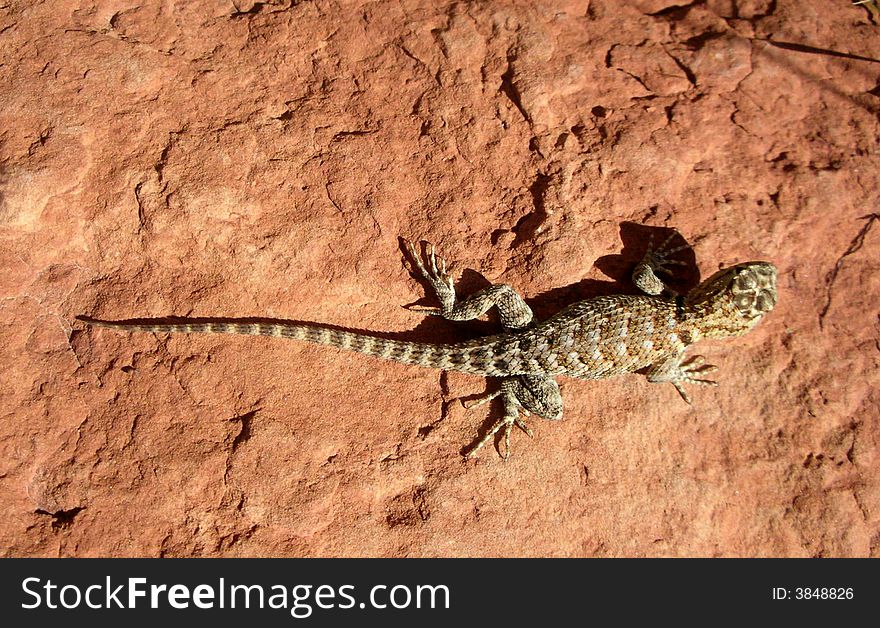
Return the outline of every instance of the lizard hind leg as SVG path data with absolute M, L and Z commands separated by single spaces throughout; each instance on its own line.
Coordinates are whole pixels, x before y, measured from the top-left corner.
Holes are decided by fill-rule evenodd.
M 429 245 L 428 251 L 423 260 L 416 247 L 411 241 L 404 240 L 405 246 L 416 269 L 423 279 L 429 283 L 440 303 L 440 308 L 432 307 L 410 306 L 410 309 L 434 315 L 440 315 L 446 317 L 446 313 L 452 310 L 455 304 L 456 296 L 452 278 L 447 272 L 445 259 L 441 256 L 437 256 L 434 245 Z
M 502 383 L 500 390 L 487 394 L 465 405 L 466 408 L 473 408 L 499 396 L 502 398 L 504 413 L 480 439 L 464 451 L 465 457 L 471 457 L 499 432 L 503 430 L 504 449 L 499 448 L 499 453 L 506 461 L 510 454 L 510 433 L 514 425 L 523 430 L 530 438 L 534 434 L 520 416 L 521 411 L 525 416 L 535 415 L 550 420 L 558 420 L 562 418 L 563 404 L 557 382 L 547 376 L 525 375 L 515 377 L 506 378 Z
M 466 321 L 478 318 L 494 306 L 498 312 L 501 325 L 505 330 L 515 330 L 527 328 L 534 320 L 533 312 L 520 295 L 508 284 L 494 284 L 458 301 L 451 276 L 447 272 L 445 259 L 437 254 L 433 245 L 429 245 L 425 256 L 420 256 L 415 245 L 408 241 L 403 241 L 417 271 L 431 286 L 440 304 L 440 307 L 409 306 L 409 309 L 433 315 L 438 315 L 448 320 L 457 321 Z

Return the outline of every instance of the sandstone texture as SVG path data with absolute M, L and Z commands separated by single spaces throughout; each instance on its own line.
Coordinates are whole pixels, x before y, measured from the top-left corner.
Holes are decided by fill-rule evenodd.
M 844 0 L 600 0 L 528 2 L 310 1 L 11 0 L 0 6 L 0 554 L 18 556 L 879 556 L 880 546 L 880 29 L 866 9 Z M 486 389 L 481 378 L 409 367 L 334 350 L 269 338 L 135 334 L 82 327 L 76 314 L 107 318 L 209 316 L 315 321 L 420 340 L 453 341 L 492 332 L 493 321 L 460 324 L 426 318 L 399 306 L 431 303 L 424 286 L 405 270 L 399 235 L 433 242 L 455 266 L 463 292 L 501 281 L 515 285 L 543 318 L 587 296 L 634 290 L 626 278 L 648 243 L 675 228 L 693 247 L 679 289 L 731 263 L 764 258 L 779 266 L 780 305 L 747 337 L 697 346 L 719 369 L 720 387 L 692 389 L 693 405 L 684 405 L 671 385 L 651 384 L 638 375 L 597 382 L 561 380 L 566 416 L 560 423 L 533 420 L 534 440 L 516 431 L 507 463 L 488 447 L 471 461 L 459 453 L 497 417 L 498 407 L 465 410 L 459 401 Z

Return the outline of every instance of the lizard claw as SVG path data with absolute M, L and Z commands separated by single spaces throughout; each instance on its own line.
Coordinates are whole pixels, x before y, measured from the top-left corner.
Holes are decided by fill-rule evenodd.
M 649 295 L 661 295 L 664 291 L 671 292 L 658 276 L 661 272 L 666 275 L 672 275 L 669 265 L 686 265 L 684 261 L 669 259 L 671 255 L 688 247 L 687 243 L 670 248 L 669 243 L 678 233 L 674 230 L 656 249 L 653 244 L 653 234 L 649 240 L 647 250 L 642 259 L 633 271 L 632 278 L 636 286 Z
M 716 381 L 705 379 L 701 376 L 717 371 L 718 367 L 714 365 L 705 363 L 705 358 L 701 355 L 697 355 L 679 366 L 683 377 L 680 379 L 689 383 L 712 385 L 717 385 Z
M 689 404 L 691 403 L 690 397 L 684 389 L 682 383 L 701 385 L 718 386 L 717 381 L 705 379 L 704 376 L 718 370 L 717 366 L 705 363 L 705 359 L 702 355 L 697 355 L 678 366 L 678 376 L 671 380 L 676 389 L 684 401 Z
M 499 390 L 484 394 L 472 399 L 464 400 L 459 400 L 464 408 L 470 410 L 490 401 L 503 393 L 500 389 Z
M 669 249 L 669 243 L 678 233 L 674 231 L 655 249 L 653 246 L 653 235 L 650 237 L 647 251 L 643 259 L 642 263 L 648 266 L 655 272 L 661 272 L 670 275 L 672 274 L 668 266 L 673 265 L 685 265 L 684 261 L 667 259 L 671 255 L 689 247 L 686 243 Z
M 455 301 L 455 295 L 453 281 L 447 270 L 446 260 L 441 256 L 437 255 L 435 245 L 429 245 L 429 249 L 426 255 L 421 255 L 414 244 L 408 240 L 404 240 L 405 247 L 414 264 L 415 268 L 424 280 L 430 284 L 441 303 L 442 307 L 423 311 L 428 311 L 433 314 L 441 314 L 447 309 L 451 309 Z M 414 308 L 408 308 L 418 311 Z
M 686 404 L 690 405 L 692 403 L 690 398 L 686 391 L 680 383 L 681 382 L 673 380 L 671 382 Z
M 499 454 L 504 460 L 508 460 L 510 455 L 510 434 L 514 425 L 519 428 L 531 438 L 534 434 L 527 424 L 518 417 L 518 413 L 514 414 L 507 414 L 502 418 L 495 422 L 491 429 L 477 442 L 473 445 L 465 450 L 464 455 L 467 458 L 471 458 L 491 439 L 500 431 L 503 430 L 503 438 L 504 444 L 503 451 L 499 443 L 498 450 Z
M 530 412 L 526 409 L 502 387 L 502 389 L 485 394 L 471 400 L 461 402 L 466 409 L 471 409 L 504 394 L 504 416 L 493 424 L 491 428 L 475 443 L 463 452 L 465 457 L 470 458 L 499 432 L 503 430 L 503 438 L 504 444 L 503 451 L 499 442 L 498 453 L 505 460 L 509 459 L 510 453 L 510 434 L 514 426 L 518 427 L 532 439 L 533 433 L 531 429 L 519 416 L 520 412 L 530 417 Z

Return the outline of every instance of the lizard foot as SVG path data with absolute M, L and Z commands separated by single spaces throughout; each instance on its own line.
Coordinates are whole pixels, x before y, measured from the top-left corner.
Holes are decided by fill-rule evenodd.
M 669 249 L 669 243 L 678 232 L 673 232 L 656 250 L 653 246 L 653 235 L 649 241 L 647 251 L 641 261 L 633 271 L 632 279 L 636 286 L 646 293 L 652 295 L 659 295 L 668 290 L 663 281 L 658 277 L 658 273 L 671 274 L 670 265 L 686 265 L 683 261 L 668 259 L 671 255 L 688 247 L 687 243 Z
M 705 379 L 704 376 L 718 370 L 717 366 L 705 363 L 705 359 L 702 355 L 697 355 L 680 365 L 679 364 L 677 376 L 670 380 L 685 402 L 689 404 L 692 402 L 681 384 L 685 383 L 701 385 L 718 386 L 717 382 L 713 380 Z
M 669 249 L 669 242 L 679 233 L 674 231 L 655 249 L 653 246 L 653 235 L 649 241 L 648 249 L 641 263 L 648 266 L 655 272 L 662 272 L 668 275 L 672 274 L 668 266 L 673 265 L 687 265 L 683 261 L 669 259 L 669 256 L 680 251 L 689 248 L 686 243 Z
M 534 435 L 528 426 L 519 416 L 520 412 L 530 417 L 530 412 L 521 406 L 509 392 L 503 389 L 491 392 L 469 401 L 462 401 L 462 405 L 467 409 L 471 409 L 492 400 L 500 395 L 504 395 L 505 407 L 505 415 L 493 424 L 490 430 L 475 443 L 464 451 L 464 456 L 468 458 L 472 457 L 500 431 L 504 429 L 504 450 L 498 449 L 499 454 L 503 459 L 508 460 L 510 453 L 510 433 L 514 425 L 524 431 L 530 438 Z
M 406 248 L 418 272 L 431 286 L 441 304 L 442 307 L 408 306 L 408 309 L 434 315 L 441 315 L 453 307 L 456 297 L 452 279 L 447 272 L 445 259 L 437 254 L 434 246 L 429 244 L 429 253 L 423 257 L 419 254 L 414 244 L 407 240 L 403 240 Z
M 504 429 L 504 447 L 503 452 L 499 445 L 499 454 L 506 461 L 510 455 L 510 433 L 515 425 L 525 432 L 530 437 L 534 436 L 528 425 L 519 417 L 518 412 L 515 414 L 507 414 L 496 422 L 492 427 L 478 442 L 466 449 L 464 453 L 465 457 L 470 458 L 501 430 Z

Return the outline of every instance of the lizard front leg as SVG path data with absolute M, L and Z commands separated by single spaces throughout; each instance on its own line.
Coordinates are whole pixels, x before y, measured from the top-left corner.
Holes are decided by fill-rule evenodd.
M 695 356 L 687 360 L 683 359 L 683 351 L 651 367 L 647 373 L 647 379 L 651 382 L 668 382 L 672 383 L 684 401 L 690 405 L 690 398 L 682 385 L 684 383 L 717 386 L 717 382 L 712 380 L 704 379 L 704 375 L 718 370 L 715 365 L 706 364 L 703 356 Z
M 440 302 L 440 307 L 414 307 L 410 309 L 440 316 L 448 320 L 463 321 L 476 319 L 494 306 L 498 311 L 501 324 L 505 331 L 527 328 L 535 318 L 532 310 L 512 287 L 506 284 L 495 284 L 477 292 L 461 301 L 457 301 L 452 279 L 447 273 L 445 259 L 437 255 L 434 247 L 430 245 L 424 261 L 412 243 L 405 241 L 405 245 L 418 271 L 431 286 Z
M 674 231 L 655 250 L 653 246 L 653 236 L 649 242 L 648 249 L 640 263 L 636 266 L 632 274 L 632 281 L 640 289 L 647 294 L 656 296 L 666 292 L 670 294 L 674 294 L 659 277 L 660 273 L 671 275 L 668 265 L 684 265 L 685 263 L 679 260 L 669 260 L 669 256 L 688 247 L 686 243 L 673 248 L 668 247 L 671 240 L 678 234 Z
M 514 424 L 531 437 L 533 432 L 519 416 L 521 412 L 527 416 L 533 413 L 539 417 L 551 420 L 562 419 L 563 403 L 557 382 L 550 377 L 534 375 L 524 375 L 504 379 L 499 390 L 481 397 L 466 405 L 467 408 L 473 408 L 499 396 L 502 398 L 504 414 L 502 418 L 495 422 L 488 432 L 464 452 L 465 457 L 471 457 L 502 429 L 504 434 L 504 452 L 499 449 L 499 453 L 505 460 L 510 456 L 510 433 Z

